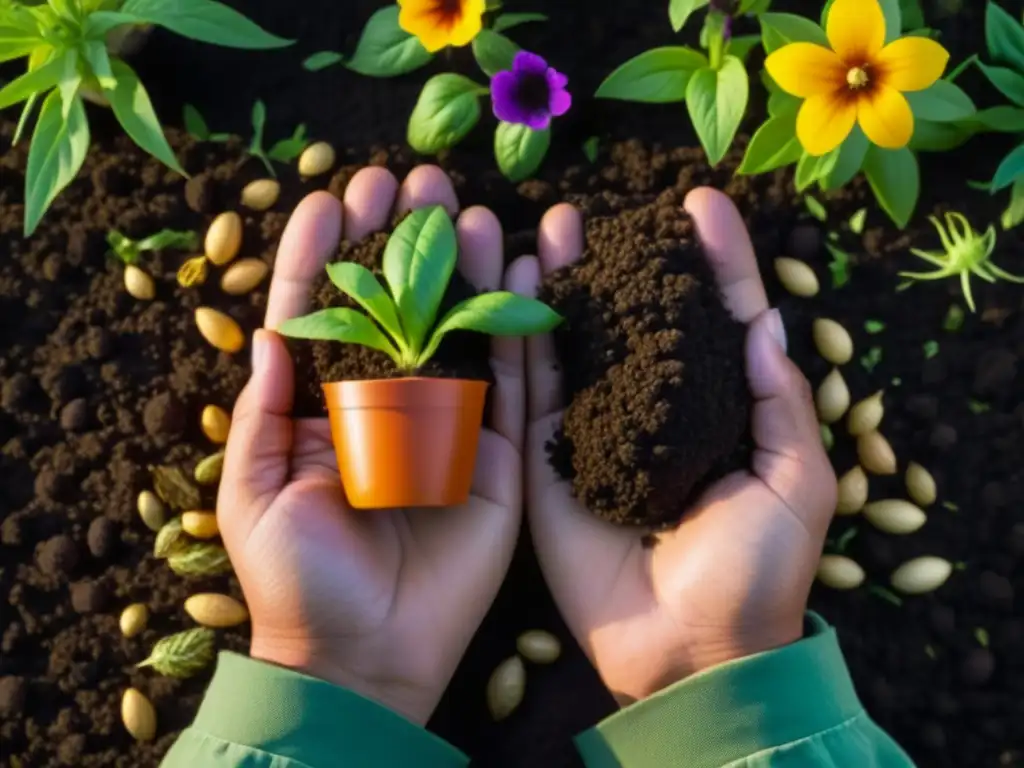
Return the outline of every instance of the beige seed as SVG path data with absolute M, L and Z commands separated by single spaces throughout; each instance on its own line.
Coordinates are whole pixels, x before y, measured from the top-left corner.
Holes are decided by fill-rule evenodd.
M 851 410 L 847 421 L 848 431 L 851 436 L 860 436 L 878 429 L 884 417 L 883 390 L 880 390 L 873 395 L 855 404 Z
M 521 655 L 531 662 L 538 664 L 550 664 L 557 660 L 560 655 L 561 649 L 559 640 L 549 632 L 541 630 L 530 630 L 521 634 L 517 640 L 517 649 Z
M 254 258 L 248 258 L 237 261 L 229 266 L 221 278 L 221 287 L 224 292 L 233 295 L 242 295 L 251 291 L 259 285 L 269 272 L 269 267 L 264 261 Z
M 943 585 L 953 572 L 953 565 L 945 559 L 933 556 L 925 556 L 916 558 L 905 563 L 895 570 L 890 578 L 890 582 L 893 587 L 904 594 L 917 595 L 934 591 Z
M 216 444 L 224 444 L 227 440 L 231 423 L 231 418 L 225 410 L 215 405 L 207 405 L 203 410 L 201 416 L 201 427 L 203 432 L 209 440 Z
M 307 178 L 323 174 L 332 168 L 335 162 L 336 156 L 334 148 L 326 142 L 316 142 L 305 149 L 299 157 L 298 168 L 300 175 Z
M 894 475 L 897 471 L 897 461 L 893 450 L 887 439 L 876 430 L 857 437 L 857 452 L 860 463 L 868 472 L 878 475 Z
M 837 590 L 847 590 L 854 589 L 863 583 L 866 575 L 862 567 L 850 558 L 839 555 L 823 555 L 820 560 L 817 575 L 818 580 L 824 585 Z
M 195 468 L 194 475 L 196 482 L 202 485 L 213 485 L 219 482 L 223 468 L 224 452 L 220 451 L 201 460 Z
M 224 266 L 234 259 L 237 255 L 241 246 L 243 225 L 242 220 L 238 213 L 231 211 L 227 211 L 217 216 L 210 225 L 205 238 L 205 254 L 209 261 L 218 266 Z
M 232 627 L 245 622 L 249 617 L 246 607 L 230 596 L 212 593 L 203 593 L 193 595 L 186 600 L 184 606 L 185 610 L 192 619 L 201 625 L 212 628 L 221 628 Z
M 863 508 L 868 499 L 869 489 L 868 477 L 861 466 L 857 465 L 844 474 L 838 481 L 838 491 L 836 515 L 850 515 L 855 514 Z
M 517 655 L 511 657 L 500 664 L 492 674 L 487 684 L 486 695 L 488 707 L 492 717 L 495 721 L 499 721 L 510 715 L 520 704 L 524 698 L 526 677 L 525 668 L 521 658 Z
M 884 532 L 896 535 L 904 535 L 912 533 L 920 529 L 927 522 L 927 517 L 923 511 L 911 503 L 900 499 L 887 499 L 867 504 L 863 509 L 863 513 L 867 520 L 875 527 Z
M 782 257 L 775 260 L 774 265 L 777 276 L 785 289 L 790 293 L 799 297 L 811 297 L 816 295 L 820 289 L 819 281 L 813 270 L 804 262 L 786 257 Z
M 139 741 L 148 741 L 154 739 L 156 732 L 156 713 L 152 704 L 141 692 L 134 688 L 129 688 L 124 692 L 121 708 L 122 719 L 126 729 L 132 737 Z
M 249 208 L 258 211 L 266 211 L 276 203 L 280 195 L 280 183 L 273 179 L 260 179 L 251 182 L 244 187 L 241 193 L 241 204 Z
M 839 420 L 847 411 L 850 405 L 850 392 L 839 370 L 835 368 L 823 381 L 816 392 L 816 405 L 820 421 L 826 424 L 830 424 Z
M 152 300 L 155 296 L 155 285 L 152 277 L 137 266 L 133 265 L 127 265 L 124 272 L 124 282 L 127 292 L 133 297 L 137 299 L 147 301 Z
M 219 533 L 219 529 L 215 512 L 193 511 L 187 511 L 182 514 L 182 529 L 189 535 L 199 539 L 208 539 L 216 537 Z
M 120 629 L 124 637 L 129 638 L 134 637 L 144 630 L 148 621 L 149 613 L 147 606 L 142 603 L 134 603 L 127 606 L 122 612 L 119 621 Z
M 200 307 L 195 310 L 195 321 L 200 332 L 206 341 L 219 350 L 229 353 L 236 353 L 241 350 L 245 343 L 245 337 L 238 323 L 229 316 L 217 310 L 207 307 Z
M 936 483 L 932 475 L 923 466 L 916 462 L 911 462 L 906 470 L 905 482 L 908 493 L 912 500 L 922 507 L 927 507 L 934 503 L 937 497 L 937 490 Z
M 854 351 L 853 341 L 847 330 L 836 321 L 825 318 L 819 318 L 814 321 L 812 333 L 815 345 L 820 355 L 829 362 L 835 365 L 844 365 L 852 359 Z
M 137 509 L 141 519 L 150 530 L 157 532 L 162 528 L 166 521 L 166 512 L 163 502 L 152 492 L 148 490 L 144 490 L 139 495 L 137 501 Z

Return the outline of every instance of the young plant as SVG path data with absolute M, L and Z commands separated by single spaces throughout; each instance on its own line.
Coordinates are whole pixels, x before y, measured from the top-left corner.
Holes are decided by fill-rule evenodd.
M 195 40 L 231 47 L 261 49 L 286 46 L 292 42 L 270 34 L 240 14 L 215 0 L 49 0 L 44 4 L 29 6 L 12 3 L 0 4 L 0 62 L 27 57 L 27 72 L 0 89 L 0 109 L 24 103 L 15 141 L 19 138 L 38 102 L 42 104 L 30 146 L 25 191 L 25 235 L 31 235 L 54 198 L 74 179 L 82 165 L 91 139 L 83 101 L 83 92 L 100 92 L 127 134 L 141 147 L 178 172 L 184 174 L 166 140 L 145 88 L 131 67 L 107 49 L 109 36 L 133 25 L 158 25 Z
M 191 231 L 179 231 L 166 229 L 140 240 L 133 240 L 115 230 L 111 230 L 107 235 L 106 240 L 113 254 L 125 264 L 133 264 L 137 262 L 143 252 L 167 249 L 172 249 L 195 251 L 199 246 L 199 239 L 196 233 Z
M 436 206 L 413 211 L 395 230 L 385 249 L 381 270 L 388 288 L 383 287 L 372 272 L 353 262 L 337 262 L 327 266 L 328 277 L 340 290 L 363 309 L 366 314 L 350 308 L 331 308 L 286 321 L 279 326 L 279 332 L 289 337 L 357 344 L 387 353 L 403 373 L 412 374 L 432 358 L 446 334 L 456 330 L 474 331 L 496 336 L 526 336 L 551 331 L 563 319 L 542 302 L 504 291 L 482 294 L 458 303 L 437 322 L 437 314 L 456 265 L 457 243 L 454 227 L 444 207 Z
M 693 12 L 707 7 L 701 38 L 702 51 L 686 46 L 663 47 L 644 52 L 623 64 L 606 78 L 594 95 L 599 98 L 646 103 L 663 103 L 686 102 L 692 123 L 712 165 L 717 165 L 724 157 L 731 145 L 746 111 L 749 97 L 749 79 L 743 63 L 748 53 L 759 41 L 758 35 L 732 37 L 734 17 L 745 15 L 759 16 L 768 10 L 771 0 L 670 0 L 669 18 L 675 32 L 681 31 Z

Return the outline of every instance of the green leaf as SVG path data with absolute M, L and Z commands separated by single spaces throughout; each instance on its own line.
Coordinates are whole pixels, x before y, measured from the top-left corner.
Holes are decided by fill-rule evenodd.
M 751 175 L 763 173 L 795 163 L 801 158 L 803 151 L 795 132 L 796 113 L 792 113 L 784 116 L 773 117 L 766 121 L 753 136 L 737 173 L 744 175 Z
M 688 83 L 696 71 L 708 65 L 707 56 L 691 48 L 678 46 L 653 49 L 640 54 L 619 67 L 604 80 L 594 95 L 599 98 L 648 103 L 666 103 L 683 101 L 686 97 Z
M 813 184 L 827 177 L 832 171 L 837 163 L 841 148 L 837 148 L 823 156 L 812 156 L 805 152 L 798 163 L 794 182 L 798 192 L 803 192 Z
M 915 208 L 920 194 L 920 175 L 918 163 L 911 149 L 888 150 L 873 146 L 868 151 L 864 166 L 865 173 L 876 198 L 883 209 L 897 225 L 901 229 L 907 226 Z
M 996 88 L 1017 105 L 1024 106 L 1024 76 L 1004 67 L 989 66 L 979 61 L 978 66 Z
M 883 351 L 881 347 L 875 346 L 869 349 L 865 355 L 861 356 L 859 361 L 862 367 L 869 373 L 873 372 L 883 358 Z
M 195 138 L 199 140 L 205 140 L 209 138 L 210 132 L 207 124 L 202 115 L 196 107 L 187 103 L 184 107 L 184 124 L 187 132 Z
M 1016 183 L 1019 179 L 1024 178 L 1024 144 L 1021 144 L 1007 155 L 998 168 L 992 183 L 992 191 L 997 192 Z
M 840 147 L 833 168 L 819 180 L 822 189 L 828 191 L 841 188 L 851 181 L 861 169 L 870 144 L 860 125 L 855 125 L 851 133 Z
M 901 0 L 879 0 L 885 21 L 886 31 L 885 42 L 889 43 L 900 37 L 901 33 L 904 29 L 902 19 Z
M 771 53 L 787 44 L 795 42 L 809 42 L 830 48 L 827 37 L 822 28 L 809 19 L 798 15 L 782 13 L 765 13 L 758 16 L 762 29 L 762 36 L 766 53 Z
M 871 319 L 867 319 L 864 324 L 865 331 L 869 334 L 876 335 L 882 332 L 886 329 L 886 324 L 882 321 Z
M 54 89 L 46 99 L 41 110 L 30 147 L 26 175 L 24 228 L 26 237 L 33 233 L 46 210 L 58 194 L 75 178 L 85 159 L 90 139 L 90 134 L 84 107 L 80 98 L 74 98 L 66 120 L 61 116 L 62 106 L 60 92 Z
M 429 330 L 432 326 L 456 264 L 457 244 L 454 226 L 446 210 L 440 205 L 414 211 L 395 229 L 386 246 L 383 258 L 383 272 L 392 296 L 397 304 L 403 330 L 411 352 L 417 354 L 422 350 Z
M 930 87 L 924 90 L 905 94 L 915 118 L 938 122 L 950 122 L 967 118 L 976 112 L 975 105 L 964 91 L 953 83 L 946 80 L 938 80 Z
M 522 181 L 534 174 L 542 164 L 550 145 L 551 137 L 550 129 L 534 130 L 526 126 L 502 122 L 495 133 L 495 155 L 498 166 L 505 177 L 515 184 Z
M 934 340 L 930 340 L 923 343 L 923 351 L 925 359 L 931 359 L 935 357 L 939 354 L 940 348 L 939 342 Z
M 138 18 L 132 14 L 109 11 L 100 11 L 88 14 L 83 29 L 83 37 L 90 39 L 102 40 L 108 32 L 118 27 L 127 25 L 140 23 Z
M 416 37 L 402 30 L 398 22 L 400 8 L 396 5 L 389 5 L 373 14 L 363 31 L 353 56 L 344 65 L 351 70 L 366 76 L 386 78 L 406 74 L 420 68 L 430 62 L 433 57 Z
M 962 329 L 965 321 L 965 312 L 958 304 L 952 304 L 948 309 L 945 317 L 943 321 L 943 329 L 949 332 L 956 332 Z
M 187 175 L 178 162 L 165 137 L 146 90 L 131 67 L 119 60 L 113 60 L 112 65 L 117 83 L 115 89 L 105 89 L 105 94 L 117 119 L 129 136 L 143 149 L 182 175 Z
M 860 209 L 853 214 L 849 220 L 848 225 L 852 233 L 860 236 L 864 230 L 868 213 L 868 209 L 866 207 Z
M 596 136 L 591 136 L 583 142 L 582 149 L 585 156 L 590 163 L 595 163 L 598 159 L 600 144 L 600 139 Z
M 82 45 L 83 55 L 96 79 L 103 88 L 114 87 L 116 82 L 113 73 L 107 47 L 103 41 L 87 40 Z
M 683 28 L 691 14 L 700 9 L 708 5 L 709 0 L 670 0 L 669 5 L 669 15 L 672 28 L 675 32 L 679 32 Z
M 535 22 L 543 22 L 548 20 L 548 15 L 540 13 L 508 13 L 498 16 L 495 20 L 492 29 L 496 32 L 502 32 L 523 24 Z
M 318 71 L 342 62 L 344 58 L 343 54 L 333 51 L 321 51 L 311 55 L 304 60 L 302 64 L 303 68 L 309 71 Z
M 801 99 L 779 90 L 771 92 L 768 101 L 768 107 L 769 115 L 773 117 L 789 116 L 790 115 L 795 119 L 802 103 Z
M 0 110 L 26 100 L 34 94 L 44 92 L 56 86 L 60 81 L 64 71 L 64 64 L 63 57 L 53 60 L 34 70 L 29 71 L 7 84 L 4 88 L 0 89 Z
M 228 47 L 247 49 L 273 49 L 291 45 L 294 41 L 283 39 L 267 32 L 243 15 L 224 4 L 210 0 L 125 0 L 120 13 L 132 16 L 139 22 L 156 24 L 185 37 L 202 42 Z
M 166 229 L 145 238 L 136 244 L 138 251 L 147 251 L 171 249 L 194 251 L 199 249 L 199 238 L 195 232 Z
M 1010 202 L 1007 208 L 1001 216 L 1001 225 L 1004 231 L 1012 229 L 1024 222 L 1024 178 L 1017 180 L 1014 184 L 1012 189 Z
M 981 110 L 962 121 L 964 125 L 978 131 L 983 130 L 996 132 L 1019 133 L 1024 132 L 1024 109 L 1008 106 L 998 106 L 992 108 Z
M 472 40 L 472 51 L 479 66 L 486 75 L 492 77 L 499 72 L 512 69 L 515 56 L 520 50 L 519 46 L 507 37 L 491 30 L 484 29 Z
M 277 331 L 285 336 L 310 340 L 331 341 L 360 345 L 383 352 L 400 364 L 401 356 L 384 334 L 370 319 L 361 313 L 349 308 L 330 308 L 315 312 L 305 316 L 286 320 L 279 325 Z
M 909 147 L 914 151 L 943 152 L 960 146 L 969 139 L 973 131 L 968 127 L 959 123 L 938 123 L 925 120 L 915 120 L 914 131 Z
M 19 143 L 36 104 L 38 100 L 39 94 L 37 93 L 31 96 L 26 101 L 19 119 L 12 142 L 12 146 Z
M 1014 68 L 1019 72 L 1024 73 L 1024 26 L 996 3 L 989 1 L 986 16 L 986 38 L 989 51 L 993 58 Z
M 153 556 L 158 559 L 163 559 L 186 548 L 189 543 L 188 537 L 183 530 L 181 516 L 176 516 L 162 526 L 157 533 L 154 543 Z
M 434 154 L 457 145 L 475 126 L 481 117 L 480 97 L 487 93 L 487 88 L 463 76 L 451 72 L 433 76 L 425 85 L 409 120 L 407 139 L 412 149 L 422 154 Z
M 273 145 L 267 153 L 268 158 L 285 163 L 290 162 L 299 156 L 309 143 L 309 140 L 306 135 L 306 124 L 300 124 L 289 138 L 280 140 Z
M 331 281 L 340 290 L 360 305 L 401 347 L 405 347 L 405 339 L 395 303 L 371 271 L 360 265 L 352 262 L 338 262 L 327 265 L 326 270 Z
M 726 52 L 737 57 L 742 61 L 746 60 L 750 53 L 762 40 L 760 35 L 745 35 L 731 38 L 727 44 Z
M 429 344 L 417 362 L 417 366 L 422 366 L 433 356 L 446 333 L 456 330 L 474 331 L 493 336 L 530 336 L 551 331 L 563 321 L 562 317 L 542 302 L 509 292 L 500 291 L 473 297 L 458 304 L 447 313 L 434 330 Z
M 810 214 L 815 218 L 824 223 L 828 221 L 828 214 L 826 209 L 822 203 L 812 196 L 808 195 L 804 198 L 805 206 Z
M 721 68 L 717 70 L 707 68 L 699 70 L 692 78 L 687 88 L 687 106 L 697 134 L 708 155 L 711 165 L 717 165 L 723 158 L 731 145 L 745 112 L 749 96 L 749 81 L 742 62 L 733 56 L 726 56 Z
M 183 548 L 168 555 L 167 560 L 169 567 L 177 574 L 183 576 L 201 577 L 225 574 L 231 572 L 232 568 L 229 557 L 223 546 L 208 542 L 193 542 Z
M 900 0 L 899 6 L 902 18 L 902 25 L 904 29 L 917 29 L 925 26 L 926 23 L 923 11 L 921 7 L 920 0 Z
M 211 629 L 201 627 L 182 632 L 163 638 L 157 642 L 148 658 L 135 666 L 140 667 L 152 667 L 161 674 L 177 678 L 187 678 L 196 674 L 212 663 L 214 659 L 215 632 Z
M 849 253 L 835 246 L 831 243 L 826 242 L 825 246 L 832 256 L 832 259 L 828 265 L 832 278 L 832 287 L 836 289 L 840 288 L 849 282 L 851 257 Z
M 73 50 L 68 50 L 63 57 L 64 70 L 58 86 L 62 101 L 62 118 L 67 119 L 68 114 L 81 86 L 83 79 L 78 67 L 78 54 Z
M 253 129 L 253 135 L 250 145 L 250 152 L 262 152 L 263 143 L 267 113 L 265 104 L 261 99 L 257 99 L 254 103 L 251 114 L 251 122 Z

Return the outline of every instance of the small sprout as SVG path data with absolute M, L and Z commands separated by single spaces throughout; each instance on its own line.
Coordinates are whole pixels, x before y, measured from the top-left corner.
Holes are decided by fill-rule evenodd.
M 983 236 L 976 233 L 962 214 L 952 212 L 945 215 L 945 226 L 935 217 L 929 217 L 938 233 L 945 252 L 927 252 L 917 249 L 911 249 L 912 254 L 939 267 L 936 271 L 924 273 L 900 272 L 900 276 L 915 280 L 936 280 L 959 275 L 964 296 L 971 311 L 976 311 L 970 280 L 972 274 L 990 283 L 995 283 L 1000 279 L 1024 285 L 1024 278 L 1011 274 L 991 263 L 990 259 L 996 246 L 997 232 L 994 225 L 990 226 Z
M 931 359 L 935 357 L 939 354 L 940 346 L 938 341 L 930 340 L 923 343 L 923 350 L 925 359 Z
M 860 365 L 869 373 L 873 372 L 877 365 L 882 361 L 883 355 L 883 351 L 881 347 L 876 346 L 869 349 L 867 353 L 860 358 Z
M 888 589 L 884 587 L 876 585 L 872 585 L 868 587 L 868 592 L 898 607 L 903 606 L 903 600 L 897 595 Z
M 598 136 L 592 136 L 585 140 L 582 146 L 582 151 L 589 162 L 594 163 L 598 160 L 599 145 L 600 141 Z
M 302 64 L 303 68 L 309 71 L 318 71 L 342 62 L 344 59 L 344 55 L 334 51 L 321 51 L 311 55 L 304 60 Z
M 924 648 L 924 652 L 927 657 L 933 660 L 936 660 L 938 656 L 936 649 L 930 644 L 926 644 Z
M 130 265 L 136 263 L 143 252 L 166 249 L 193 250 L 198 247 L 198 238 L 195 232 L 166 229 L 138 241 L 132 240 L 116 230 L 111 230 L 107 235 L 106 239 L 112 253 L 124 263 Z
M 982 627 L 977 627 L 974 631 L 974 637 L 982 648 L 989 648 L 990 644 L 990 637 L 988 631 Z
M 804 199 L 805 206 L 810 214 L 815 218 L 824 223 L 827 221 L 828 217 L 827 211 L 822 203 L 814 197 L 808 194 Z
M 839 242 L 840 238 L 840 234 L 835 231 L 830 231 L 825 234 L 828 240 L 834 243 Z
M 958 561 L 952 564 L 952 569 L 959 572 L 965 571 L 967 568 L 967 563 L 964 561 Z
M 833 448 L 835 443 L 834 434 L 829 424 L 821 424 L 820 427 L 822 442 L 827 452 L 830 452 Z
M 855 527 L 851 527 L 844 532 L 836 541 L 835 546 L 837 552 L 842 553 L 846 551 L 849 545 L 856 536 L 858 535 L 859 529 Z
M 988 404 L 971 398 L 968 402 L 968 408 L 973 414 L 978 415 L 985 413 L 991 410 L 991 406 Z
M 277 142 L 267 152 L 263 148 L 264 131 L 266 120 L 266 107 L 262 100 L 257 100 L 254 104 L 251 117 L 253 130 L 253 135 L 248 150 L 248 154 L 261 160 L 271 175 L 276 178 L 276 172 L 270 160 L 286 163 L 290 162 L 299 156 L 309 143 L 306 137 L 306 126 L 302 124 L 298 126 L 291 137 Z
M 864 322 L 864 326 L 866 333 L 874 335 L 883 332 L 886 328 L 886 323 L 876 320 L 870 319 Z
M 962 308 L 958 305 L 954 304 L 948 310 L 943 322 L 943 329 L 949 332 L 958 332 L 962 327 L 965 320 L 965 314 Z
M 902 385 L 902 379 L 899 377 L 893 377 L 891 381 L 891 385 L 894 387 L 898 387 Z
M 207 122 L 197 108 L 191 104 L 186 104 L 183 110 L 184 124 L 185 128 L 189 135 L 200 141 L 208 140 L 210 133 Z
M 949 501 L 942 502 L 942 506 L 949 511 L 954 512 L 959 512 L 959 506 L 953 502 Z
M 849 273 L 851 257 L 849 253 L 827 242 L 826 247 L 833 257 L 828 266 L 830 272 L 832 276 L 832 282 L 833 288 L 839 288 L 849 282 L 850 277 Z
M 868 212 L 868 208 L 862 208 L 854 213 L 849 220 L 848 225 L 851 231 L 855 234 L 860 235 L 863 233 Z

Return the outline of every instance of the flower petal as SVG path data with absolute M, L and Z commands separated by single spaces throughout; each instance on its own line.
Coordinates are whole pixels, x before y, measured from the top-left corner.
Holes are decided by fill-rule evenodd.
M 908 144 L 913 134 L 914 126 L 914 117 L 907 99 L 895 88 L 880 84 L 857 99 L 857 117 L 860 125 L 871 142 L 885 149 L 900 149 Z
M 563 115 L 571 109 L 572 101 L 572 95 L 562 87 L 561 89 L 552 89 L 549 102 L 549 110 L 552 116 L 558 117 Z
M 848 67 L 865 65 L 882 49 L 885 42 L 886 32 L 885 18 L 878 0 L 835 0 L 829 12 L 826 33 L 832 48 Z
M 498 72 L 491 80 L 491 92 L 494 115 L 500 120 L 508 123 L 525 124 L 531 115 L 519 102 L 518 95 L 519 82 L 517 77 L 512 71 Z
M 449 45 L 450 39 L 450 34 L 443 18 L 432 8 L 414 7 L 410 4 L 402 8 L 399 15 L 399 25 L 403 30 L 419 39 L 421 43 L 429 52 L 434 53 Z
M 513 68 L 516 73 L 526 74 L 545 75 L 548 69 L 548 64 L 544 58 L 534 53 L 523 50 L 517 53 L 514 60 Z
M 880 83 L 904 92 L 924 90 L 932 85 L 942 76 L 949 59 L 949 52 L 936 41 L 921 37 L 906 37 L 893 42 L 883 48 L 875 58 L 874 63 Z
M 828 93 L 844 87 L 846 69 L 835 53 L 821 46 L 809 43 L 792 43 L 779 49 L 767 57 L 766 68 L 773 79 L 786 92 L 802 98 Z
M 841 144 L 850 134 L 856 122 L 857 114 L 857 103 L 844 92 L 812 96 L 803 103 L 797 117 L 797 136 L 801 144 L 810 155 L 821 156 L 830 152 Z
M 472 42 L 482 29 L 482 13 L 477 13 L 467 12 L 464 6 L 462 13 L 452 22 L 449 32 L 452 46 L 461 47 L 467 45 Z

